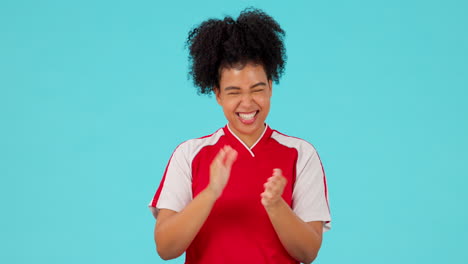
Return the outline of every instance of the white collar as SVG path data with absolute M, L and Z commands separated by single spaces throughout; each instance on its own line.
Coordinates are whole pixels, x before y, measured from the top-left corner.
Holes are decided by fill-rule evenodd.
M 228 123 L 227 126 L 227 127 L 230 132 L 245 148 L 249 151 L 253 158 L 255 155 L 252 151 L 252 150 L 263 137 L 267 130 L 268 126 L 268 124 L 265 124 L 265 126 L 264 130 L 255 143 L 250 148 L 233 132 L 230 128 Z

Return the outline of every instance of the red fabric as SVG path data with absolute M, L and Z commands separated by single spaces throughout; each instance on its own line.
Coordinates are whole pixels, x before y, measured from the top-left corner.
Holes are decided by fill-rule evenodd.
M 262 138 L 252 150 L 255 157 L 233 136 L 225 126 L 224 134 L 215 145 L 205 147 L 197 154 L 192 163 L 192 189 L 194 197 L 208 185 L 209 179 L 209 166 L 221 147 L 228 144 L 238 151 L 238 157 L 233 165 L 229 181 L 222 194 L 215 204 L 209 216 L 196 237 L 186 252 L 186 264 L 192 264 L 201 263 L 205 264 L 214 263 L 299 263 L 288 254 L 282 245 L 274 229 L 262 204 L 260 195 L 264 189 L 263 185 L 272 174 L 274 168 L 280 168 L 288 181 L 283 194 L 284 200 L 291 206 L 297 156 L 297 150 L 279 144 L 270 137 L 272 130 L 268 127 Z
M 262 204 L 260 195 L 264 190 L 263 184 L 272 176 L 274 168 L 280 168 L 287 179 L 287 184 L 283 193 L 283 198 L 290 207 L 292 207 L 292 197 L 296 176 L 296 166 L 298 159 L 298 153 L 296 149 L 281 144 L 271 137 L 273 130 L 269 127 L 255 146 L 249 151 L 230 131 L 227 126 L 223 128 L 224 134 L 212 145 L 203 146 L 191 161 L 192 193 L 194 198 L 209 184 L 209 168 L 212 161 L 220 149 L 226 145 L 230 145 L 238 152 L 238 156 L 232 167 L 230 178 L 222 194 L 215 204 L 210 214 L 186 252 L 186 264 L 232 263 L 241 264 L 254 263 L 258 264 L 275 263 L 300 263 L 289 255 L 281 243 L 274 229 Z M 167 167 L 164 176 L 153 200 L 151 206 L 156 207 L 166 177 Z M 323 182 L 325 189 L 325 196 L 328 205 L 326 179 L 323 170 Z

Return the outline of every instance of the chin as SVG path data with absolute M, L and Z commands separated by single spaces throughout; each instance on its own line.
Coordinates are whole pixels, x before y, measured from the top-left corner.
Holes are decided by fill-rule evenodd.
M 264 126 L 264 122 L 258 121 L 258 119 L 255 123 L 248 125 L 241 123 L 239 124 L 238 122 L 237 124 L 232 126 L 234 129 L 240 133 L 247 135 L 249 134 L 253 134 L 259 130 L 262 130 L 263 132 Z

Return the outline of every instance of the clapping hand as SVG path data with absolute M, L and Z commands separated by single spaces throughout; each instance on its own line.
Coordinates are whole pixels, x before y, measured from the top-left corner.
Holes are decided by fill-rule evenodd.
M 277 168 L 273 170 L 273 174 L 267 181 L 264 185 L 265 190 L 261 195 L 261 202 L 266 209 L 273 207 L 281 201 L 283 192 L 287 182 L 287 180 L 282 174 L 282 170 Z

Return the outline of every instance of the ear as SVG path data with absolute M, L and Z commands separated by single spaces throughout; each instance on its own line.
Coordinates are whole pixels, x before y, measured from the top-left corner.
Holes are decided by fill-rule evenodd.
M 218 104 L 221 105 L 220 92 L 220 88 L 216 86 L 212 88 L 214 89 L 213 90 L 215 94 L 216 98 Z
M 270 98 L 272 95 L 273 85 L 272 80 L 269 80 L 268 83 L 269 83 L 270 93 Z

